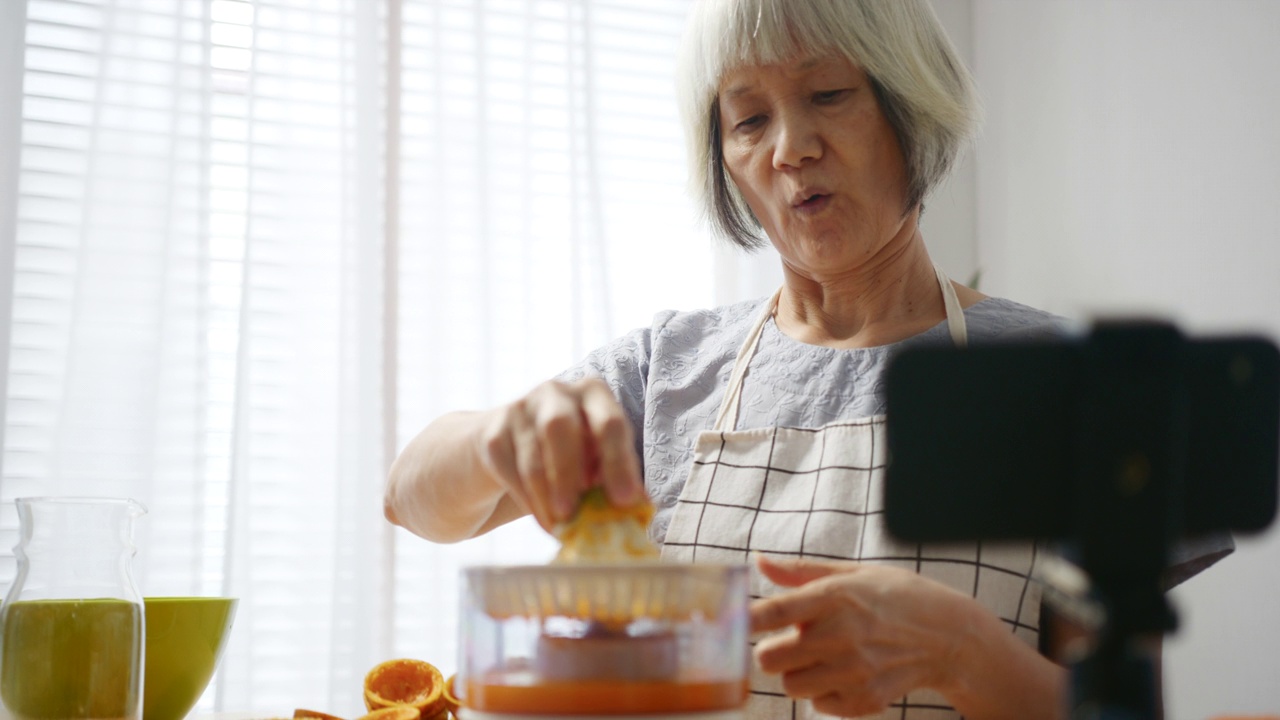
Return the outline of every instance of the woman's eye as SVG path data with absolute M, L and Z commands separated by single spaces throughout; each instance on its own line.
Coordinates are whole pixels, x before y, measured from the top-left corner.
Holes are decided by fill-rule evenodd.
M 754 115 L 739 122 L 734 126 L 735 130 L 743 131 L 752 129 L 764 121 L 764 115 Z
M 830 104 L 842 98 L 848 91 L 845 89 L 816 92 L 813 97 L 815 102 L 819 104 Z

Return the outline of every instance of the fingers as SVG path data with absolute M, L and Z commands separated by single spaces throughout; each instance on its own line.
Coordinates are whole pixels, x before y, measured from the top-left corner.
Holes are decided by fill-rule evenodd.
M 768 579 L 777 584 L 786 587 L 798 587 L 817 579 L 836 573 L 850 571 L 858 567 L 855 563 L 805 558 L 775 558 L 760 554 L 756 556 L 757 566 Z
M 797 589 L 753 602 L 750 608 L 752 632 L 770 631 L 811 621 L 824 615 L 839 591 L 838 585 L 817 582 L 832 575 L 857 572 L 860 566 L 856 563 L 806 559 L 778 559 L 758 554 L 756 563 L 766 578 L 782 586 Z
M 480 454 L 484 464 L 518 504 L 533 514 L 544 528 L 550 530 L 571 517 L 583 492 L 601 477 L 611 501 L 619 505 L 629 505 L 642 497 L 643 489 L 639 461 L 634 448 L 634 435 L 625 413 L 603 380 L 590 379 L 571 384 L 548 381 L 500 412 L 482 438 Z
M 779 675 L 783 691 L 793 699 L 812 699 L 817 710 L 842 717 L 860 716 L 881 711 L 904 685 L 899 680 L 900 670 L 896 668 L 880 668 L 876 673 L 854 647 L 843 647 L 838 643 L 801 637 L 800 633 L 794 631 L 777 635 L 757 644 L 755 651 L 757 663 L 763 671 Z
M 761 557 L 756 561 L 765 577 L 788 588 L 775 596 L 753 602 L 750 607 L 752 632 L 781 631 L 756 643 L 753 653 L 760 670 L 779 675 L 788 696 L 812 699 L 816 710 L 841 717 L 859 716 L 880 711 L 892 700 L 915 688 L 934 685 L 955 666 L 955 643 L 970 641 L 972 637 L 956 630 L 970 624 L 952 607 L 952 595 L 970 603 L 972 599 L 901 568 L 817 560 L 783 560 Z
M 819 651 L 815 648 L 815 644 L 802 638 L 798 630 L 793 628 L 759 640 L 752 651 L 757 664 L 763 672 L 779 674 L 813 665 L 821 659 Z
M 834 672 L 834 676 L 821 672 L 790 679 L 793 685 L 811 699 L 814 710 L 827 715 L 842 717 L 860 717 L 880 713 L 887 709 L 893 701 L 922 686 L 920 681 L 910 669 L 901 667 L 889 668 L 877 674 L 863 672 L 856 675 L 841 675 L 836 667 L 828 667 Z M 784 688 L 788 685 L 785 677 Z
M 542 461 L 542 454 L 536 442 L 530 442 L 535 436 L 532 422 L 522 402 L 517 402 L 506 408 L 484 433 L 480 454 L 483 463 L 502 484 L 510 496 L 527 512 L 531 513 L 544 529 L 550 530 L 557 521 L 547 501 L 546 481 Z
M 584 427 L 578 395 L 559 387 L 548 386 L 535 401 L 527 403 L 534 416 L 532 435 L 527 442 L 541 453 L 544 470 L 543 477 L 531 476 L 529 481 L 541 483 L 536 487 L 531 487 L 531 491 L 542 495 L 549 506 L 556 521 L 565 521 L 571 517 L 579 497 L 588 485 L 588 469 L 585 448 L 588 442 L 584 435 Z
M 810 621 L 821 616 L 827 604 L 826 598 L 814 593 L 801 590 L 751 602 L 750 611 L 751 632 L 769 632 Z
M 599 476 L 611 503 L 624 507 L 633 504 L 640 499 L 643 487 L 638 459 L 635 452 L 633 430 L 622 409 L 605 383 L 597 379 L 588 379 L 577 386 L 581 393 L 583 413 L 590 430 L 599 459 Z
M 896 659 L 879 656 L 874 643 L 831 620 L 832 607 L 822 610 L 822 617 L 804 625 L 792 627 L 757 642 L 753 652 L 756 663 L 763 672 L 778 675 L 784 692 L 791 698 L 813 700 L 814 708 L 824 713 L 841 717 L 859 717 L 882 711 L 891 700 L 920 685 L 911 665 Z
M 790 697 L 800 699 L 812 699 L 827 695 L 850 685 L 857 685 L 855 678 L 849 674 L 846 669 L 830 663 L 818 662 L 783 674 L 781 679 L 784 692 Z
M 548 501 L 548 485 L 543 455 L 534 435 L 534 426 L 524 407 L 516 407 L 511 414 L 511 435 L 514 439 L 516 459 L 516 476 L 524 480 L 518 487 L 530 510 L 544 527 L 555 521 L 555 515 Z
M 838 717 L 861 717 L 880 713 L 889 708 L 892 700 L 903 695 L 886 695 L 868 690 L 858 691 L 850 691 L 842 689 L 836 689 L 821 695 L 811 695 L 813 709 L 820 713 Z

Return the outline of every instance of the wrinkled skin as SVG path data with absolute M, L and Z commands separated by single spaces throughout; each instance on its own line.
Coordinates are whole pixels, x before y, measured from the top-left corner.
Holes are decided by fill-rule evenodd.
M 959 652 L 955 640 L 960 605 L 972 600 L 947 587 L 903 569 L 854 563 L 810 560 L 778 560 L 760 556 L 758 566 L 768 579 L 790 590 L 753 603 L 751 610 L 752 631 L 781 631 L 757 643 L 755 659 L 763 671 L 780 674 L 789 697 L 811 699 L 816 710 L 845 718 L 879 712 L 908 692 L 920 687 L 943 688 L 948 682 L 947 668 L 954 664 Z

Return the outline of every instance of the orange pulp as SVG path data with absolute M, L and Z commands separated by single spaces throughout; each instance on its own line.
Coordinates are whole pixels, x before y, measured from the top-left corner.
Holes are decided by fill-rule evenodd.
M 577 680 L 553 681 L 522 685 L 488 683 L 470 679 L 466 685 L 464 706 L 477 711 L 497 713 L 564 714 L 632 714 L 712 711 L 739 708 L 747 701 L 748 687 L 745 680 L 725 681 L 681 682 L 606 680 Z

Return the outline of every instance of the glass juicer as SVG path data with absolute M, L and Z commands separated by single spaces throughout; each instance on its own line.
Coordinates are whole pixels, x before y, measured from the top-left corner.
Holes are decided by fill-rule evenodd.
M 511 720 L 565 716 L 585 719 L 635 716 L 713 720 L 740 720 L 748 694 L 747 682 L 749 670 L 747 566 L 738 564 L 676 564 L 653 561 L 631 563 L 472 567 L 463 571 L 459 673 L 456 682 L 461 720 Z

